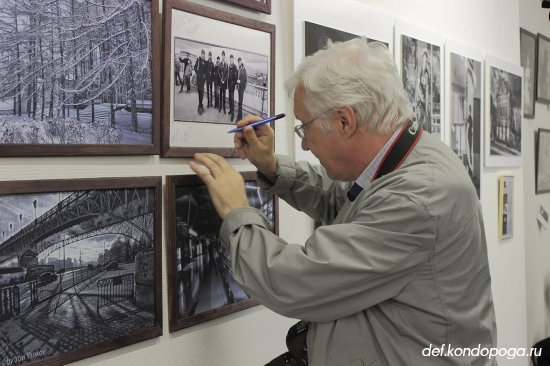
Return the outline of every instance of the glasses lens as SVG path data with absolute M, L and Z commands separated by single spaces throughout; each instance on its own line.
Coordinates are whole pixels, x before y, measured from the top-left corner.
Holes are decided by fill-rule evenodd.
M 296 126 L 295 129 L 296 134 L 301 138 L 305 137 L 304 136 L 303 132 L 303 128 L 304 126 L 302 125 L 300 126 Z

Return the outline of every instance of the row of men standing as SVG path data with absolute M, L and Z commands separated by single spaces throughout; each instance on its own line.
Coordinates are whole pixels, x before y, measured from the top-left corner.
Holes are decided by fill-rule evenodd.
M 234 62 L 234 57 L 231 53 L 229 57 L 229 65 L 225 60 L 225 51 L 222 51 L 221 58 L 218 56 L 215 64 L 212 60 L 212 52 L 208 51 L 208 61 L 205 57 L 205 50 L 203 49 L 200 56 L 196 61 L 194 67 L 196 75 L 198 95 L 198 106 L 197 111 L 201 116 L 204 112 L 203 102 L 205 86 L 206 84 L 207 104 L 207 108 L 212 107 L 217 108 L 220 114 L 223 108 L 223 114 L 227 114 L 226 103 L 226 91 L 228 91 L 229 114 L 232 122 L 234 119 L 234 93 L 236 88 L 238 92 L 238 108 L 236 121 L 242 119 L 242 105 L 244 97 L 244 93 L 247 86 L 247 73 L 241 57 L 238 58 L 238 68 Z M 180 62 L 184 63 L 184 59 L 180 57 Z

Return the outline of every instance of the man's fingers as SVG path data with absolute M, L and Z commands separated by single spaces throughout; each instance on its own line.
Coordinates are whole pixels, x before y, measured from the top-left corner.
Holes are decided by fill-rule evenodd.
M 214 180 L 214 178 L 211 174 L 209 169 L 206 166 L 200 165 L 194 162 L 190 162 L 189 165 L 192 170 L 199 176 L 204 183 L 208 185 L 210 183 Z
M 248 125 L 254 122 L 261 120 L 261 117 L 253 115 L 246 115 L 245 117 L 237 122 L 237 127 L 243 127 Z
M 224 172 L 232 168 L 228 162 L 222 157 L 216 154 L 210 153 L 198 153 L 194 155 L 195 160 L 205 165 L 209 169 L 211 174 L 215 177 Z

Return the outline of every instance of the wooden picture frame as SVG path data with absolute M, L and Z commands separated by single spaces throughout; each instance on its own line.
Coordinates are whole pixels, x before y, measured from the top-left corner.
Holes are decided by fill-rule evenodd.
M 271 14 L 271 0 L 221 0 L 226 2 L 235 4 L 264 13 L 269 14 Z
M 544 35 L 539 33 L 537 37 L 537 68 L 536 75 L 537 73 L 536 101 L 546 104 L 550 104 L 550 38 Z
M 255 306 L 257 302 L 249 297 L 232 278 L 228 249 L 220 242 L 219 232 L 222 221 L 215 211 L 205 186 L 197 175 L 184 175 L 182 176 L 167 176 L 166 211 L 166 221 L 168 237 L 168 276 L 169 322 L 170 332 L 189 327 Z M 245 172 L 241 173 L 245 181 L 248 197 L 254 207 L 261 208 L 271 221 L 275 233 L 278 233 L 278 201 L 275 196 L 262 193 L 256 183 L 256 172 Z M 218 296 L 204 297 L 200 294 L 210 294 L 217 292 Z M 207 273 L 214 273 L 211 278 Z M 206 281 L 207 276 L 211 281 Z
M 523 91 L 524 99 L 523 105 L 524 113 L 524 117 L 531 119 L 535 117 L 535 103 L 536 99 L 537 77 L 536 69 L 537 65 L 537 35 L 530 32 L 520 27 L 520 47 L 521 65 L 524 69 L 524 87 Z
M 0 348 L 0 359 L 19 365 L 63 365 L 133 344 L 162 335 L 162 177 L 135 177 L 129 178 L 111 178 L 15 181 L 0 182 L 0 220 L 2 240 L 0 244 L 0 299 L 2 303 L 0 328 L 4 347 Z
M 159 0 L 142 0 L 124 5 L 118 1 L 109 0 L 103 5 L 89 5 L 77 10 L 69 0 L 62 0 L 62 7 L 57 3 L 39 3 L 40 8 L 30 21 L 26 11 L 20 12 L 4 5 L 6 1 L 0 1 L 0 14 L 3 18 L 14 19 L 12 12 L 18 12 L 18 26 L 4 29 L 12 29 L 11 33 L 0 34 L 0 47 L 12 50 L 8 57 L 2 59 L 10 64 L 1 68 L 6 73 L 0 75 L 0 157 L 13 156 L 143 155 L 160 153 L 160 59 L 160 23 Z M 7 41 L 17 39 L 16 46 L 3 46 L 1 40 Z M 58 29 L 54 32 L 35 31 L 34 27 Z M 85 28 L 81 25 L 83 13 L 88 14 Z M 140 34 L 139 38 L 129 34 Z M 23 1 L 18 6 L 26 6 Z
M 535 173 L 535 188 L 536 194 L 541 194 L 550 192 L 550 129 L 538 129 L 536 138 Z
M 162 153 L 164 157 L 190 157 L 197 152 L 211 152 L 226 157 L 237 157 L 232 134 L 227 133 L 241 117 L 247 114 L 256 114 L 264 118 L 274 114 L 275 88 L 275 25 L 239 16 L 183 0 L 166 0 L 164 10 L 164 60 L 163 89 L 164 101 L 162 129 Z M 180 83 L 178 87 L 178 74 Z

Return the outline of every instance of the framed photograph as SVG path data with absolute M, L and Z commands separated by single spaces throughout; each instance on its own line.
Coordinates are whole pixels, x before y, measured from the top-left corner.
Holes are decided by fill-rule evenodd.
M 536 194 L 546 193 L 550 192 L 550 129 L 539 129 L 537 135 L 536 158 Z
M 523 91 L 524 97 L 524 101 L 523 105 L 525 118 L 534 118 L 535 114 L 535 109 L 536 73 L 536 57 L 537 39 L 536 35 L 520 27 L 520 43 L 521 65 L 524 69 L 524 87 Z
M 256 10 L 263 13 L 270 14 L 271 14 L 271 0 L 221 0 L 223 1 L 236 4 L 250 9 Z
M 537 101 L 546 104 L 550 104 L 550 38 L 547 37 L 539 33 L 537 39 L 537 82 L 536 86 L 537 94 Z
M 444 113 L 444 91 L 443 87 L 444 65 L 444 37 L 438 34 L 398 19 L 396 25 L 395 42 L 396 46 L 395 59 L 401 74 L 405 91 L 413 111 L 413 120 L 417 121 L 426 131 L 443 139 L 446 133 L 442 120 Z
M 230 314 L 258 304 L 233 280 L 229 251 L 221 242 L 219 235 L 222 220 L 216 213 L 206 187 L 196 175 L 167 176 L 166 215 L 168 231 L 168 267 L 169 323 L 171 332 Z M 245 180 L 246 191 L 251 206 L 262 210 L 277 233 L 277 201 L 275 196 L 264 194 L 257 185 L 255 172 L 242 173 Z
M 489 121 L 486 125 L 485 137 L 486 155 L 485 164 L 489 167 L 519 167 L 522 163 L 522 120 L 523 114 L 522 109 L 523 105 L 522 96 L 523 87 L 522 83 L 523 70 L 521 66 L 508 63 L 500 59 L 486 55 L 487 67 L 486 71 L 488 80 L 487 97 L 489 101 Z
M 483 118 L 484 114 L 483 81 L 482 52 L 461 45 L 447 40 L 447 45 L 449 64 L 449 72 L 448 76 L 450 81 L 449 100 L 450 146 L 463 163 L 476 189 L 479 198 L 480 197 L 481 167 L 481 149 Z
M 132 155 L 160 153 L 160 43 L 159 1 L 153 0 L 86 2 L 70 0 L 61 0 L 53 2 L 40 2 L 29 5 L 28 1 L 9 2 L 0 0 L 0 14 L 5 26 L 0 28 L 0 46 L 3 56 L 0 60 L 0 156 Z M 29 13 L 29 7 L 39 7 Z
M 233 142 L 233 135 L 227 133 L 242 116 L 252 114 L 264 117 L 274 114 L 275 26 L 182 0 L 166 0 L 164 11 L 164 41 L 165 47 L 164 70 L 164 91 L 165 101 L 163 123 L 163 155 L 167 157 L 190 157 L 196 152 L 212 152 L 227 157 L 237 157 Z
M 498 182 L 499 186 L 498 191 L 499 203 L 498 212 L 499 218 L 498 222 L 499 240 L 513 238 L 513 203 L 514 181 L 514 176 L 498 176 Z
M 161 177 L 137 177 L 133 178 L 112 178 L 0 182 L 0 304 L 0 358 L 5 365 L 63 365 L 162 335 L 161 242 Z
M 301 0 L 293 2 L 294 12 L 294 69 L 300 64 L 304 57 L 309 55 L 326 46 L 328 39 L 334 42 L 345 41 L 357 37 L 364 37 L 371 41 L 378 41 L 388 45 L 389 51 L 393 54 L 393 39 L 394 17 L 390 14 L 367 6 L 351 0 L 339 0 L 336 7 L 333 0 Z M 294 148 L 296 160 L 304 160 L 316 164 L 320 163 L 310 151 L 304 151 L 301 146 L 301 139 L 294 138 Z M 295 120 L 295 124 L 300 123 Z

